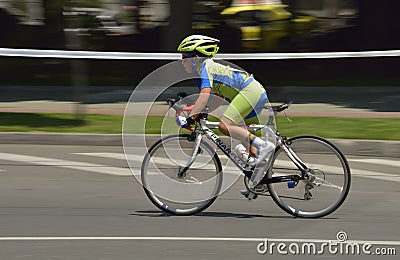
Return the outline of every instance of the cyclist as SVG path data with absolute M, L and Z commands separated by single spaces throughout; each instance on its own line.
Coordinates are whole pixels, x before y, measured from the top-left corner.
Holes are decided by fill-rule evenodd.
M 215 62 L 212 58 L 218 51 L 219 40 L 214 38 L 202 35 L 192 35 L 185 38 L 179 45 L 177 50 L 182 54 L 182 63 L 186 72 L 199 74 L 200 78 L 200 93 L 188 118 L 177 117 L 177 122 L 179 126 L 186 127 L 194 123 L 198 115 L 205 107 L 209 99 L 211 92 L 217 95 L 227 99 L 231 102 L 223 114 L 219 124 L 219 130 L 224 134 L 240 141 L 253 156 L 262 159 L 275 148 L 273 144 L 269 142 L 265 142 L 260 138 L 252 134 L 246 129 L 238 125 L 244 121 L 247 123 L 258 123 L 258 116 L 267 101 L 267 95 L 263 86 L 249 73 Z

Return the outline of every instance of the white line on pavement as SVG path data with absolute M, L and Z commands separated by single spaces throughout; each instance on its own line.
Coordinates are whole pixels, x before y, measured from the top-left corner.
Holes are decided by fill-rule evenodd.
M 369 158 L 371 159 L 365 158 L 361 159 L 351 159 L 348 161 L 353 162 L 358 162 L 370 164 L 377 164 L 381 165 L 388 166 L 400 167 L 400 160 L 379 159 L 375 159 Z
M 131 176 L 132 174 L 129 168 L 115 167 L 99 164 L 81 162 L 59 159 L 55 159 L 44 157 L 25 155 L 6 153 L 0 153 L 0 159 L 28 163 L 39 165 L 52 166 L 77 170 L 113 175 L 120 176 Z M 353 176 L 389 181 L 400 182 L 400 175 L 373 171 L 369 171 L 352 168 L 351 171 Z M 384 159 L 350 159 L 353 161 L 364 163 L 372 163 L 393 166 L 399 166 L 400 163 L 396 161 Z M 75 153 L 73 154 L 81 155 L 94 156 L 106 158 L 120 159 L 125 160 L 125 155 L 122 153 Z M 312 166 L 328 171 L 337 172 L 341 168 L 332 166 L 320 164 L 316 164 Z M 136 162 L 139 166 L 144 155 L 128 155 L 129 159 Z M 224 167 L 225 172 L 239 173 L 237 167 Z M 278 161 L 278 165 L 285 166 L 284 162 Z M 141 174 L 139 172 L 134 174 L 136 175 Z
M 352 168 L 351 171 L 352 175 L 354 176 L 366 178 L 390 181 L 400 182 L 400 175 L 390 174 L 385 173 L 368 171 Z M 381 164 L 391 166 L 400 166 L 400 164 L 398 161 L 378 159 L 353 159 L 350 161 L 358 161 L 364 163 L 370 163 Z M 125 155 L 120 153 L 77 153 L 75 154 L 90 156 L 120 159 L 125 159 Z M 337 172 L 342 170 L 338 167 L 320 164 L 314 164 L 313 166 L 324 170 L 325 171 Z M 140 155 L 136 155 L 130 154 L 129 157 L 132 160 L 141 160 L 144 156 Z M 238 172 L 237 168 L 233 167 L 227 167 L 223 170 L 233 172 Z M 279 160 L 277 165 L 283 167 L 287 166 L 284 162 Z
M 76 241 L 85 240 L 139 240 L 146 241 L 150 240 L 155 241 L 215 241 L 236 242 L 234 241 L 243 242 L 260 242 L 266 239 L 271 242 L 291 242 L 314 243 L 323 243 L 336 242 L 332 239 L 303 239 L 287 238 L 283 239 L 277 238 L 251 238 L 229 237 L 120 237 L 114 236 L 116 237 L 0 237 L 0 241 L 40 241 L 63 240 L 78 240 Z M 368 243 L 374 245 L 389 245 L 400 246 L 400 241 L 385 241 L 363 240 L 346 240 L 345 243 L 353 243 L 364 244 Z
M 391 181 L 400 182 L 400 175 L 396 174 L 391 174 L 379 172 L 372 171 L 368 171 L 354 168 L 350 168 L 351 174 L 351 176 L 355 176 L 364 178 L 379 179 L 377 180 Z M 320 169 L 325 172 L 327 173 L 332 172 L 330 173 L 334 173 L 343 172 L 342 168 L 336 166 L 332 166 L 321 164 L 312 164 L 311 167 Z M 279 160 L 277 165 L 282 167 L 286 166 L 284 162 Z
M 126 159 L 125 154 L 121 153 L 111 153 L 101 152 L 98 152 L 94 153 L 73 153 L 71 154 L 80 155 L 88 156 L 99 157 L 115 159 L 125 160 Z M 142 159 L 143 159 L 144 155 L 141 155 Z
M 125 160 L 126 158 L 124 154 L 118 153 L 109 153 L 96 152 L 92 153 L 74 153 L 72 154 L 87 156 L 98 157 L 116 159 L 120 159 Z M 156 158 L 156 163 L 159 164 L 172 165 L 176 165 L 177 162 L 181 165 L 185 165 L 188 159 L 189 158 L 181 158 L 178 160 L 171 161 L 171 159 L 165 158 Z M 144 159 L 144 155 L 129 154 L 128 157 L 127 155 L 129 161 L 132 162 L 132 161 L 136 163 L 136 165 L 140 165 L 141 164 L 143 159 Z M 241 174 L 241 172 L 236 166 L 232 165 L 229 166 L 223 165 L 223 168 L 224 172 L 229 172 L 230 174 L 239 175 Z M 206 170 L 210 170 L 214 166 L 208 165 L 210 166 L 204 166 L 200 169 Z
M 32 156 L 16 154 L 6 153 L 0 153 L 0 158 L 3 160 L 14 161 L 33 164 L 39 165 L 52 166 L 63 168 L 92 172 L 120 176 L 130 176 L 132 175 L 131 171 L 127 168 L 115 167 L 105 165 L 90 163 L 73 161 L 67 160 L 47 158 L 45 157 Z

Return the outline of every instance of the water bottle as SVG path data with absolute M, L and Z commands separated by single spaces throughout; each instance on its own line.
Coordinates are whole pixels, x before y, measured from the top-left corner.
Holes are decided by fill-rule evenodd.
M 255 160 L 254 159 L 253 157 L 249 157 L 249 153 L 247 149 L 240 143 L 237 146 L 236 144 L 235 151 L 236 153 L 241 160 L 247 164 L 248 163 L 250 163 Z

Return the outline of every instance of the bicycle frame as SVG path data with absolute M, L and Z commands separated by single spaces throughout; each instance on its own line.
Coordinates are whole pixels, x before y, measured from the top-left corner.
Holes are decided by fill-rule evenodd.
M 182 177 L 194 162 L 200 148 L 200 144 L 204 135 L 210 140 L 215 143 L 220 150 L 244 173 L 246 177 L 250 178 L 253 173 L 253 170 L 241 160 L 231 148 L 230 146 L 224 143 L 218 135 L 214 133 L 211 129 L 217 129 L 220 123 L 216 122 L 210 122 L 205 117 L 200 120 L 200 124 L 192 133 L 192 138 L 194 142 L 194 145 L 191 156 L 187 164 L 179 171 L 178 176 Z M 297 182 L 304 179 L 307 172 L 308 168 L 286 143 L 286 138 L 281 136 L 278 132 L 273 131 L 274 136 L 279 146 L 294 163 L 302 173 L 301 175 L 291 175 L 268 178 L 264 177 L 260 184 L 265 184 L 283 182 L 293 181 Z M 269 125 L 258 125 L 255 124 L 247 126 L 249 130 L 261 130 Z M 271 166 L 271 163 L 266 170 L 268 171 Z

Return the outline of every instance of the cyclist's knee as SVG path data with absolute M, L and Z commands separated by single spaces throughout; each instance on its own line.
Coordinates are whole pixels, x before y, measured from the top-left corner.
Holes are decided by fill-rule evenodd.
M 230 136 L 230 131 L 231 127 L 236 126 L 236 124 L 232 121 L 229 119 L 225 117 L 224 117 L 220 120 L 219 125 L 219 130 L 225 135 Z

